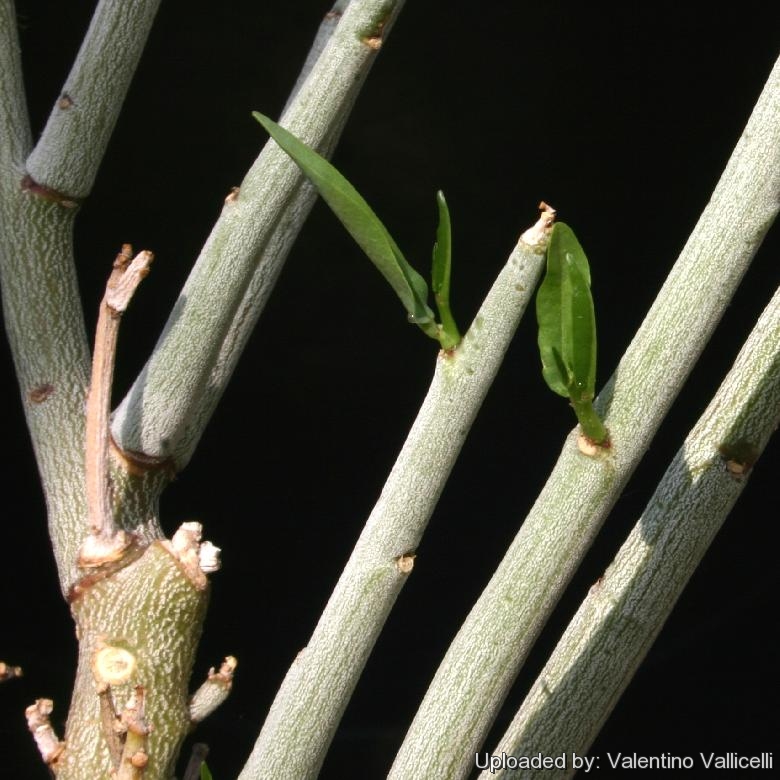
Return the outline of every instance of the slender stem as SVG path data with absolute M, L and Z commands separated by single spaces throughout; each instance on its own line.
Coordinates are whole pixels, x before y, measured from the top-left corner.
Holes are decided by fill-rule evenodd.
M 24 91 L 17 26 L 17 22 L 13 0 L 0 0 L 0 134 L 3 140 L 0 146 L 0 197 L 4 196 L 3 190 L 6 186 L 17 183 L 9 173 L 14 170 L 20 171 L 24 160 L 32 146 L 32 139 Z
M 36 183 L 76 201 L 87 196 L 91 189 L 153 22 L 160 0 L 100 0 L 72 69 L 54 106 L 42 135 L 27 162 L 28 173 Z
M 110 495 L 109 474 L 109 445 L 110 441 L 109 420 L 111 408 L 111 393 L 120 319 L 141 280 L 146 276 L 153 257 L 152 252 L 144 251 L 132 258 L 132 246 L 126 243 L 116 258 L 98 314 L 90 389 L 87 398 L 85 456 L 85 472 L 89 526 L 93 534 L 102 536 L 106 541 L 112 538 L 116 532 Z
M 595 406 L 605 419 L 613 446 L 604 458 L 585 458 L 577 449 L 576 434 L 569 436 L 551 476 L 497 570 L 454 639 L 416 715 L 389 775 L 394 780 L 421 777 L 466 777 L 490 727 L 535 640 L 618 496 L 635 468 L 714 329 L 780 207 L 780 64 L 778 60 L 716 189 L 653 306 Z
M 719 390 L 677 454 L 635 527 L 602 578 L 593 586 L 494 752 L 515 755 L 557 755 L 564 751 L 584 756 L 651 646 L 700 561 L 747 483 L 746 476 L 780 421 L 780 288 L 758 321 Z M 479 779 L 539 777 L 532 772 L 483 772 Z M 544 772 L 544 780 L 558 780 L 573 775 L 572 770 Z
M 194 725 L 207 717 L 226 700 L 232 687 L 235 670 L 237 666 L 237 658 L 228 655 L 224 660 L 218 671 L 213 668 L 210 669 L 206 680 L 191 697 L 189 704 L 189 712 L 191 721 Z
M 541 274 L 550 216 L 545 212 L 536 227 L 526 232 L 497 278 L 468 332 L 454 351 L 439 353 L 431 386 L 399 456 L 306 649 L 297 658 L 283 682 L 252 753 L 240 776 L 241 780 L 260 777 L 315 778 L 331 740 L 380 631 L 413 566 L 414 555 L 441 492 Z
M 313 70 L 320 56 L 324 51 L 337 27 L 343 14 L 351 0 L 336 0 L 330 11 L 325 16 L 319 27 L 295 84 L 289 94 L 282 113 L 283 117 L 291 109 L 300 90 Z
M 458 345 L 461 338 L 458 328 L 450 309 L 449 302 L 449 298 L 445 299 L 436 294 L 435 298 L 437 309 L 441 323 L 441 334 L 439 338 L 443 349 L 451 349 Z
M 132 259 L 132 247 L 125 244 L 116 258 L 99 311 L 96 333 L 90 389 L 87 397 L 85 445 L 85 481 L 89 530 L 80 551 L 78 563 L 80 567 L 95 567 L 118 560 L 129 546 L 132 539 L 117 525 L 112 504 L 109 465 L 111 392 L 120 319 L 141 280 L 147 275 L 153 254 L 145 250 Z
M 608 438 L 608 432 L 603 423 L 600 417 L 594 409 L 592 401 L 576 401 L 572 400 L 571 402 L 580 425 L 585 436 L 595 445 L 604 445 Z
M 228 381 L 239 356 L 279 274 L 288 251 L 314 199 L 296 164 L 274 144 L 269 142 L 245 178 L 238 193 L 230 196 L 184 287 L 151 358 L 114 415 L 113 436 L 122 448 L 161 458 L 172 458 L 179 469 L 188 461 Z M 366 0 L 349 4 L 325 48 L 285 114 L 285 126 L 307 144 L 326 154 L 332 146 L 382 42 L 403 4 L 403 0 Z

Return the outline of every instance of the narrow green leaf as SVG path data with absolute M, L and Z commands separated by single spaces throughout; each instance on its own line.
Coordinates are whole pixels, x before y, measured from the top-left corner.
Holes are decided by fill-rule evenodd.
M 537 292 L 536 305 L 538 328 L 538 343 L 542 364 L 543 376 L 550 389 L 562 396 L 568 397 L 571 379 L 564 355 L 562 332 L 562 266 L 560 253 L 551 251 L 548 246 L 546 275 Z M 553 228 L 553 237 L 558 226 Z
M 556 223 L 552 231 L 547 252 L 547 273 L 537 293 L 537 318 L 539 326 L 538 341 L 545 381 L 554 392 L 579 402 L 592 398 L 595 390 L 596 346 L 595 318 L 590 287 L 590 272 L 586 256 L 570 227 L 562 223 Z
M 438 338 L 437 331 L 433 323 L 434 314 L 427 304 L 428 290 L 424 279 L 412 268 L 382 223 L 370 207 L 350 183 L 327 161 L 269 118 L 257 112 L 253 112 L 253 116 L 269 133 L 277 144 L 288 154 L 307 176 L 350 234 L 387 280 L 402 302 L 407 311 L 410 320 L 421 327 L 429 335 Z
M 563 333 L 564 353 L 571 372 L 571 383 L 569 389 L 569 395 L 572 400 L 577 402 L 593 400 L 595 392 L 596 346 L 596 337 L 594 307 L 589 285 L 579 270 L 579 265 L 568 251 L 563 259 L 567 270 L 564 274 L 566 292 L 564 298 L 566 303 L 563 319 Z
M 451 263 L 451 224 L 449 212 L 443 192 L 439 191 L 437 195 L 437 201 L 439 222 L 433 252 L 432 277 L 432 287 L 435 296 L 440 296 L 448 300 L 449 296 Z
M 200 767 L 200 780 L 213 780 L 212 775 L 210 771 L 205 762 L 203 762 Z
M 460 341 L 461 337 L 451 312 L 450 303 L 451 249 L 451 222 L 448 207 L 443 194 L 440 190 L 437 195 L 438 214 L 439 218 L 436 239 L 433 249 L 432 276 L 432 287 L 442 329 L 441 344 L 444 349 L 453 349 Z

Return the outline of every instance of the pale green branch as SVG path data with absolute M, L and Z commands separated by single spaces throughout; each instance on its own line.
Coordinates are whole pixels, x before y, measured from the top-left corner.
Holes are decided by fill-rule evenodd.
M 295 84 L 289 94 L 282 113 L 283 118 L 292 105 L 301 88 L 314 68 L 320 56 L 325 50 L 342 17 L 344 12 L 352 0 L 336 0 L 330 11 L 325 16 L 319 27 Z
M 265 147 L 245 178 L 238 193 L 231 194 L 189 277 L 149 361 L 116 412 L 112 429 L 115 439 L 125 449 L 160 458 L 171 458 L 179 469 L 186 464 L 228 380 L 246 340 L 275 283 L 289 249 L 314 199 L 297 166 L 272 142 Z M 331 148 L 383 40 L 403 4 L 402 0 L 366 0 L 349 4 L 325 48 L 285 114 L 284 124 L 307 144 L 325 153 Z
M 96 9 L 75 62 L 49 117 L 46 127 L 27 162 L 27 171 L 36 183 L 76 201 L 87 196 L 91 189 L 153 22 L 160 0 L 101 0 Z
M 589 458 L 578 451 L 575 431 L 568 438 L 552 474 L 504 558 L 451 645 L 415 717 L 389 776 L 394 780 L 421 777 L 465 777 L 526 656 L 617 497 L 631 475 L 710 336 L 777 213 L 780 202 L 780 64 L 778 60 L 711 199 L 646 318 L 596 405 L 610 432 L 612 449 L 601 457 Z
M 17 22 L 13 0 L 0 0 L 0 134 L 3 140 L 0 146 L 0 197 L 8 197 L 6 189 L 15 185 L 18 189 L 24 159 L 32 146 L 32 139 L 25 96 L 17 29 Z M 0 221 L 0 229 L 5 229 L 4 224 Z
M 671 464 L 640 519 L 603 577 L 593 586 L 494 752 L 512 755 L 559 755 L 563 752 L 585 755 L 600 729 L 643 660 L 686 585 L 747 482 L 747 475 L 780 421 L 780 293 L 779 289 L 755 326 L 727 377 Z M 483 772 L 480 778 L 562 780 L 575 774 L 572 768 L 566 770 Z
M 468 332 L 455 350 L 439 353 L 431 386 L 405 443 L 350 558 L 310 640 L 288 672 L 249 759 L 240 776 L 241 780 L 264 777 L 294 777 L 298 780 L 316 777 L 336 728 L 385 621 L 414 564 L 415 552 L 439 497 L 541 274 L 550 216 L 546 211 L 535 227 L 525 233 L 493 285 Z

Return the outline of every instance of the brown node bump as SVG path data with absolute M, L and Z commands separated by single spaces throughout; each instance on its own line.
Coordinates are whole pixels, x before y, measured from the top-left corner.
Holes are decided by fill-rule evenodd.
M 395 564 L 398 571 L 403 574 L 410 574 L 414 567 L 414 561 L 416 557 L 416 553 L 412 552 L 407 552 L 395 558 Z
M 134 753 L 130 759 L 130 762 L 133 767 L 142 769 L 145 768 L 148 763 L 149 758 L 147 753 L 143 750 L 139 750 Z
M 58 108 L 62 110 L 66 110 L 70 108 L 74 105 L 74 101 L 68 93 L 63 92 L 60 97 L 58 101 Z
M 386 20 L 381 20 L 376 26 L 372 34 L 363 38 L 363 42 L 370 48 L 375 51 L 379 50 L 383 42 L 383 38 L 384 28 L 386 24 Z
M 741 478 L 747 475 L 757 460 L 759 455 L 757 447 L 745 438 L 731 442 L 725 442 L 718 447 L 718 451 L 723 458 L 727 469 L 730 474 L 737 478 Z
M 28 391 L 27 396 L 30 402 L 35 404 L 39 404 L 44 402 L 53 394 L 55 389 L 53 385 L 49 383 L 44 383 L 37 385 Z

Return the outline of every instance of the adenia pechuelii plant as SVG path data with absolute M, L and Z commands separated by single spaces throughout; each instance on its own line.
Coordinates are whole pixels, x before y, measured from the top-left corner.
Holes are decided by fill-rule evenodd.
M 545 277 L 537 292 L 536 304 L 538 325 L 538 342 L 542 363 L 542 373 L 547 384 L 554 392 L 570 399 L 583 433 L 590 444 L 603 448 L 609 447 L 609 433 L 593 407 L 595 392 L 597 345 L 594 307 L 590 286 L 591 280 L 588 260 L 574 233 L 567 224 L 559 222 L 553 226 L 547 250 L 547 268 Z

